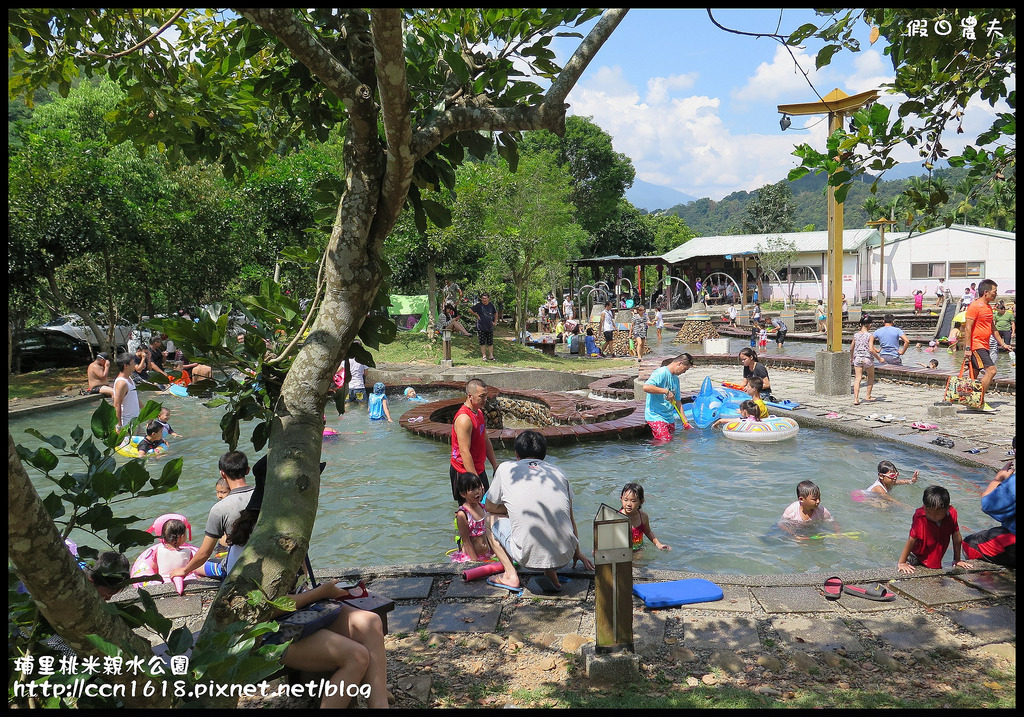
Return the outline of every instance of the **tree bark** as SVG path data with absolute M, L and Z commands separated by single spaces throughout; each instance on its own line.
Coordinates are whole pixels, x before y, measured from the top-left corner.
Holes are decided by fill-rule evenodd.
M 267 608 L 251 609 L 245 604 L 245 593 L 259 586 L 274 598 L 286 594 L 293 586 L 295 576 L 306 553 L 318 509 L 323 407 L 335 368 L 364 321 L 382 280 L 380 251 L 406 200 L 413 164 L 457 130 L 564 129 L 564 97 L 626 10 L 609 11 L 570 61 L 571 68 L 548 101 L 536 106 L 494 109 L 471 108 L 442 114 L 426 127 L 413 133 L 405 77 L 405 59 L 399 12 L 375 9 L 370 23 L 372 47 L 359 26 L 366 14 L 354 10 L 347 16 L 350 68 L 332 56 L 288 10 L 244 9 L 240 13 L 280 39 L 330 91 L 345 99 L 349 114 L 344 161 L 346 183 L 327 250 L 326 287 L 323 305 L 283 384 L 270 432 L 264 507 L 248 546 L 219 591 L 203 631 L 219 630 L 240 616 L 253 619 L 266 613 Z M 378 136 L 378 122 L 383 123 L 387 146 L 386 153 Z M 380 114 L 372 100 L 380 82 Z
M 126 653 L 140 656 L 148 662 L 152 655 L 149 643 L 134 633 L 121 618 L 106 611 L 99 593 L 78 566 L 37 493 L 16 451 L 13 438 L 9 433 L 9 480 L 8 503 L 9 535 L 9 560 L 42 614 L 61 637 L 80 657 L 104 655 L 85 637 L 90 634 L 99 635 L 122 648 Z M 171 700 L 131 695 L 131 684 L 138 678 L 133 675 L 104 675 L 111 683 L 128 685 L 124 705 L 134 708 L 152 708 L 168 707 Z

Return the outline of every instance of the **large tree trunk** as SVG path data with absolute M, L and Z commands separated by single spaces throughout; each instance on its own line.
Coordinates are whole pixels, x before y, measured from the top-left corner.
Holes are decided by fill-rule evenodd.
M 106 611 L 100 595 L 73 558 L 33 485 L 16 451 L 13 438 L 9 433 L 9 484 L 8 499 L 9 539 L 9 560 L 42 614 L 68 645 L 81 657 L 104 655 L 85 637 L 90 634 L 100 635 L 124 649 L 126 653 L 138 655 L 148 662 L 152 655 L 149 643 L 135 634 L 121 618 Z M 132 685 L 138 678 L 126 672 L 122 675 L 104 675 L 112 683 L 126 685 L 125 705 L 134 708 L 155 708 L 168 707 L 171 700 L 157 696 L 150 698 L 132 695 Z

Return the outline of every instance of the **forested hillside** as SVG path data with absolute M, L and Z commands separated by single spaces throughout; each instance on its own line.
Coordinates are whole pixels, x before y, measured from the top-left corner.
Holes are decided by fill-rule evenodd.
M 697 236 L 726 235 L 740 233 L 747 207 L 757 193 L 741 191 L 730 194 L 718 201 L 705 198 L 669 209 L 663 213 L 678 215 Z M 846 228 L 862 228 L 867 220 L 890 216 L 893 203 L 903 191 L 913 188 L 923 189 L 928 180 L 925 176 L 879 182 L 876 194 L 871 195 L 870 188 L 873 177 L 853 185 L 844 206 L 844 223 Z M 794 225 L 800 229 L 826 230 L 825 176 L 808 175 L 794 182 L 788 182 L 795 204 Z M 1011 231 L 1015 228 L 1015 212 L 1013 202 L 1001 198 L 998 186 L 995 190 L 985 193 L 974 206 L 962 208 L 955 221 Z M 950 168 L 933 171 L 932 182 L 945 189 L 951 199 L 941 213 L 950 212 L 963 200 L 967 179 L 967 169 Z M 897 203 L 895 218 L 901 222 L 906 219 Z M 872 200 L 875 204 L 870 217 L 865 208 Z

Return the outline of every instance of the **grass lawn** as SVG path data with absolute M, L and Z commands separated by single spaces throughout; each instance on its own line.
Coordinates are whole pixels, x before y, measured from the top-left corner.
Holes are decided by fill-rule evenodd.
M 58 395 L 63 395 L 63 388 L 73 385 L 84 389 L 87 385 L 86 366 L 58 369 L 52 372 L 41 371 L 9 376 L 9 400 L 16 398 L 33 398 Z M 70 395 L 78 395 L 77 389 Z
M 569 371 L 582 371 L 607 368 L 626 368 L 635 366 L 635 361 L 628 359 L 593 359 L 574 357 L 569 358 L 563 345 L 557 344 L 555 357 L 548 356 L 540 351 L 512 342 L 513 332 L 508 329 L 497 329 L 494 336 L 494 364 L 482 361 L 477 336 L 464 337 L 457 335 L 453 337 L 451 353 L 454 365 L 490 366 L 494 365 Z M 431 342 L 424 333 L 400 332 L 392 343 L 380 346 L 380 350 L 369 349 L 377 362 L 434 365 L 440 366 L 443 356 L 443 347 L 439 335 Z

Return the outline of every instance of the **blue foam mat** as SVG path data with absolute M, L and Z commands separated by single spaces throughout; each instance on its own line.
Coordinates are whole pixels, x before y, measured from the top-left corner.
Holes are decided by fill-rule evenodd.
M 652 583 L 639 583 L 634 585 L 633 593 L 643 601 L 648 608 L 670 607 L 695 603 L 716 601 L 723 599 L 724 595 L 723 589 L 709 580 L 698 578 Z

